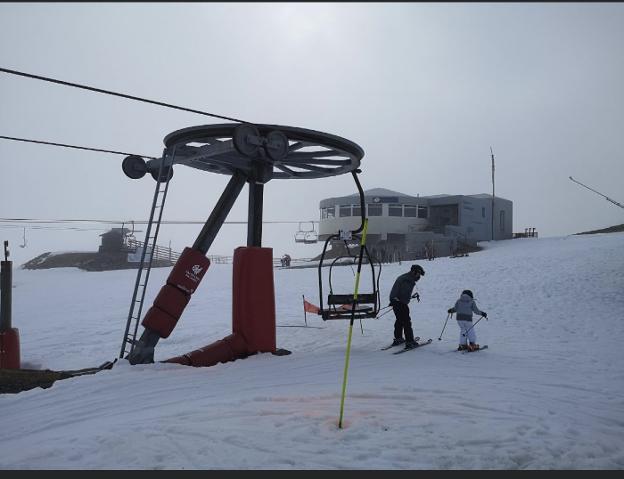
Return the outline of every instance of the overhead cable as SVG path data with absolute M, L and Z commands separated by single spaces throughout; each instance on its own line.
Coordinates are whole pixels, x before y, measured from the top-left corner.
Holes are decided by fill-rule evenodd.
M 87 147 L 58 143 L 44 141 L 12 137 L 0 135 L 0 139 L 5 139 L 9 140 L 49 145 L 75 149 L 109 153 L 128 156 L 135 154 L 119 151 L 109 150 Z M 153 159 L 157 159 L 157 158 L 144 155 L 136 155 L 144 158 Z
M 249 123 L 242 120 L 184 107 L 174 105 L 158 101 L 151 100 L 144 98 L 97 88 L 47 77 L 27 73 L 0 67 L 0 72 L 16 75 L 33 79 L 45 81 L 58 84 L 82 89 L 91 91 L 120 97 L 175 109 L 231 121 L 241 123 Z

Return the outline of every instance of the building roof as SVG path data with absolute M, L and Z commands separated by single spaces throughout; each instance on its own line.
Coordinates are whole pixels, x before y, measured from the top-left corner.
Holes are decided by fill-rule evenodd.
M 410 195 L 387 189 L 383 188 L 372 188 L 364 191 L 365 196 L 391 196 L 410 197 L 414 197 L 414 195 Z M 352 197 L 359 197 L 359 194 L 346 195 L 345 198 Z
M 104 233 L 99 235 L 99 236 L 118 235 L 124 235 L 130 231 L 129 229 L 125 228 L 113 228 L 108 231 Z
M 364 192 L 365 197 L 389 197 L 412 198 L 418 198 L 424 200 L 438 200 L 448 198 L 458 199 L 463 197 L 467 198 L 484 199 L 489 199 L 493 196 L 490 194 L 483 193 L 471 195 L 453 194 L 441 194 L 422 196 L 418 194 L 412 195 L 407 194 L 384 188 L 373 188 L 365 191 Z M 321 206 L 333 203 L 340 200 L 345 200 L 353 198 L 358 198 L 359 194 L 354 194 L 337 197 L 332 197 L 321 200 Z M 496 195 L 495 199 L 510 201 Z

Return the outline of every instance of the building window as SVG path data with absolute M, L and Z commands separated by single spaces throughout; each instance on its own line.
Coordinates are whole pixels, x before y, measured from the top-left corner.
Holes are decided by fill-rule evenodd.
M 482 217 L 485 218 L 486 216 L 486 208 L 484 207 L 482 207 Z
M 402 217 L 403 215 L 403 206 L 399 204 L 390 204 L 389 207 L 389 216 L 398 217 Z
M 427 206 L 418 206 L 418 218 L 422 218 L 426 219 L 428 216 L 428 210 Z
M 359 205 L 352 205 L 352 212 L 353 216 L 356 216 L 361 217 L 361 205 L 357 204 Z
M 404 216 L 407 217 L 416 217 L 417 215 L 417 207 L 412 205 L 404 205 Z
M 506 211 L 502 210 L 500 212 L 500 231 L 503 232 L 505 231 L 505 212 Z
M 368 216 L 382 216 L 382 204 L 368 204 Z
M 339 208 L 339 216 L 342 217 L 346 217 L 351 216 L 351 205 L 340 205 Z

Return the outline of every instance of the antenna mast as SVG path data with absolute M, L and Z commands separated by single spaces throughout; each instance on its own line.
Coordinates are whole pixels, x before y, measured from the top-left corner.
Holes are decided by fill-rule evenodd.
M 494 218 L 495 186 L 495 165 L 493 152 L 490 146 L 491 155 L 491 159 L 492 165 L 491 164 L 492 172 L 492 191 L 491 226 L 491 236 L 492 242 L 494 239 Z

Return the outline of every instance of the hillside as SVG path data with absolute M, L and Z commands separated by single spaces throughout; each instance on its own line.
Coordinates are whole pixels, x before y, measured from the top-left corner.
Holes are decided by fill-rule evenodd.
M 73 267 L 88 271 L 104 271 L 126 269 L 138 269 L 139 262 L 128 262 L 126 253 L 77 252 L 46 252 L 24 263 L 20 268 L 34 270 Z M 151 267 L 169 267 L 173 265 L 172 261 L 160 259 L 154 259 Z
M 624 224 L 619 224 L 621 225 L 617 225 L 602 229 L 589 231 L 580 233 L 576 233 L 579 235 L 587 234 L 608 233 L 624 232 Z

